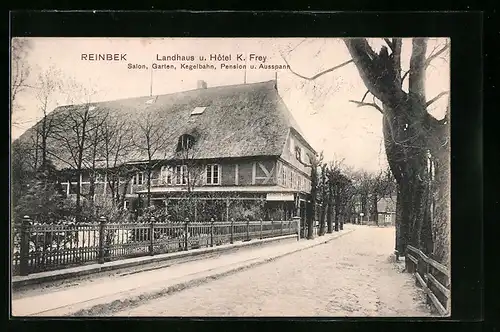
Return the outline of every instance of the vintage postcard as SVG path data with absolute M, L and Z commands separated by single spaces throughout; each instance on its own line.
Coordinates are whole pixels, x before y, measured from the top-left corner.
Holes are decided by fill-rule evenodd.
M 378 38 L 12 38 L 11 43 L 11 244 L 12 316 L 136 317 L 140 316 L 307 317 L 421 317 L 450 316 L 450 38 L 391 38 Z

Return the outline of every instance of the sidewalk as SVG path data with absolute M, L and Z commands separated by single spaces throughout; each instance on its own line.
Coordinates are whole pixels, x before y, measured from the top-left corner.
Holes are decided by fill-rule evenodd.
M 12 285 L 14 289 L 30 285 L 37 285 L 41 283 L 67 279 L 116 270 L 147 265 L 148 264 L 163 262 L 216 253 L 221 253 L 227 251 L 232 251 L 240 248 L 263 245 L 275 242 L 295 239 L 297 235 L 287 235 L 278 237 L 268 238 L 259 240 L 255 239 L 249 242 L 237 242 L 233 244 L 224 244 L 219 246 L 162 254 L 151 256 L 143 256 L 134 258 L 122 259 L 101 264 L 96 263 L 57 270 L 31 274 L 27 276 L 12 276 Z
M 311 240 L 303 240 L 289 243 L 250 248 L 236 252 L 232 252 L 215 257 L 176 265 L 156 270 L 116 276 L 100 280 L 98 282 L 84 285 L 17 299 L 12 300 L 12 316 L 68 316 L 75 315 L 82 316 L 99 315 L 141 304 L 145 301 L 153 299 L 215 279 L 274 260 L 280 257 L 325 243 L 351 232 L 356 228 L 351 225 L 345 225 L 344 231 L 327 235 Z

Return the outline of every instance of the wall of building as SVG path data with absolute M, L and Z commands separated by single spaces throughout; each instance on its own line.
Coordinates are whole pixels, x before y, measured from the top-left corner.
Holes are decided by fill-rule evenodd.
M 190 177 L 190 184 L 194 187 L 209 185 L 220 186 L 240 186 L 263 185 L 277 185 L 276 158 L 265 158 L 238 160 L 224 160 L 217 163 L 213 162 L 191 166 L 188 170 Z M 127 179 L 121 179 L 120 186 L 120 196 L 124 191 L 125 186 L 126 188 L 125 193 L 129 195 L 141 190 L 147 190 L 147 176 L 146 172 L 142 172 L 142 177 L 137 172 L 126 184 Z M 172 184 L 166 184 L 166 174 L 167 170 L 165 169 L 162 177 L 161 166 L 152 171 L 151 178 L 152 187 L 165 186 L 186 186 L 176 184 L 175 173 L 171 173 L 172 177 Z M 219 164 L 219 184 L 206 184 L 206 168 L 207 164 Z M 101 180 L 96 182 L 95 191 L 96 195 L 104 195 L 105 188 L 107 194 L 111 194 L 109 185 L 105 183 L 104 176 Z M 82 188 L 81 192 L 88 193 L 90 185 L 88 174 L 82 174 Z M 76 182 L 71 182 L 69 194 L 76 194 Z M 66 190 L 67 182 L 63 182 L 62 185 Z M 76 181 L 77 177 L 73 177 L 71 181 Z
M 309 165 L 310 161 L 307 155 L 314 155 L 314 152 L 307 147 L 302 142 L 298 135 L 296 135 L 294 131 L 291 130 L 286 142 L 285 147 L 282 153 L 281 158 L 299 171 L 304 173 L 304 175 L 309 176 L 311 170 L 310 167 L 303 166 L 304 164 Z M 299 148 L 300 150 L 301 161 L 298 160 L 296 154 L 296 148 Z

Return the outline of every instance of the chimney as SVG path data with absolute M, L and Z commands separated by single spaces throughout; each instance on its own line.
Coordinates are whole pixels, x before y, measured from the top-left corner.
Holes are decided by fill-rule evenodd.
M 206 82 L 202 80 L 198 80 L 197 83 L 197 89 L 207 89 L 207 84 Z

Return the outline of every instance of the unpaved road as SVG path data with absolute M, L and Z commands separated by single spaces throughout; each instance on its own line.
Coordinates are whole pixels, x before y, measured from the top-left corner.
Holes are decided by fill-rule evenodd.
M 270 263 L 215 280 L 202 285 L 151 301 L 137 307 L 115 313 L 112 316 L 341 316 L 431 316 L 429 308 L 425 305 L 423 292 L 416 288 L 413 278 L 408 274 L 402 272 L 403 265 L 395 263 L 393 258 L 394 228 L 379 228 L 359 225 L 355 231 L 328 243 L 286 256 Z

